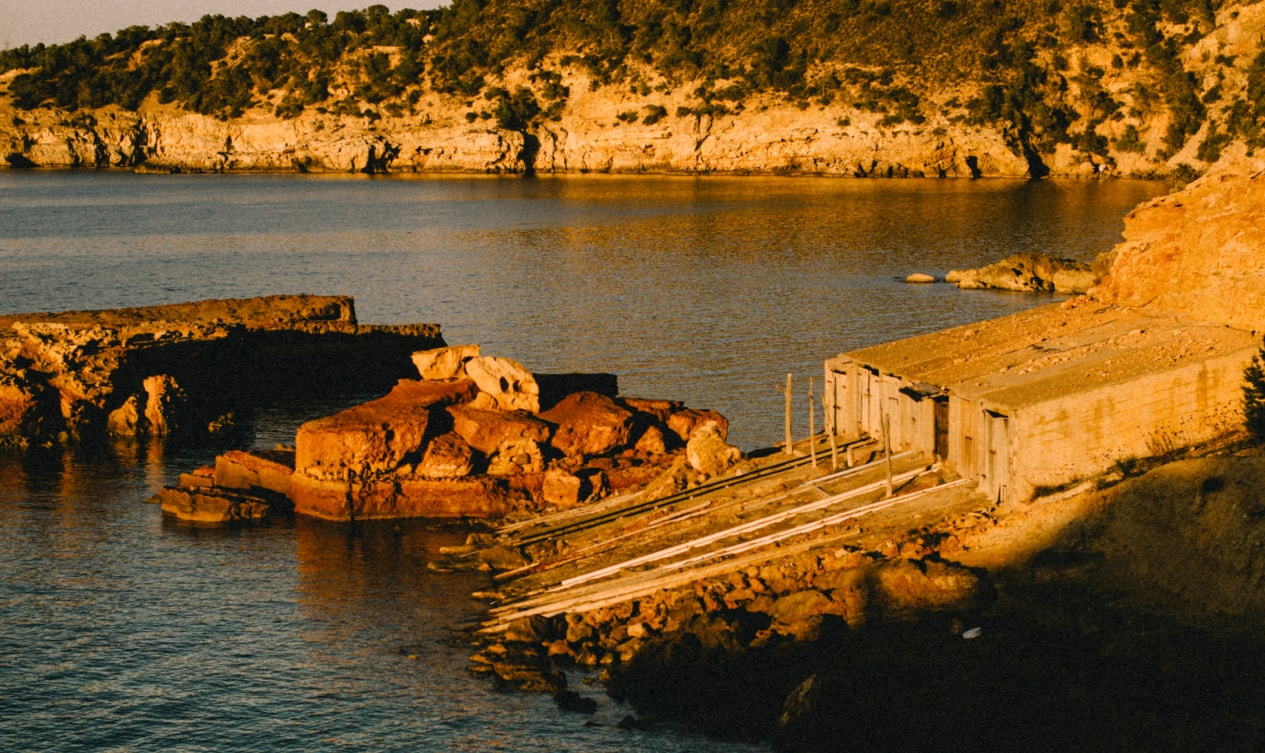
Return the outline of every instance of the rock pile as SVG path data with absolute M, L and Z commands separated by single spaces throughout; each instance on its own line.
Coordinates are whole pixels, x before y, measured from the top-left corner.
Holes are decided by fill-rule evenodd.
M 217 459 L 212 486 L 228 495 L 259 494 L 260 500 L 284 500 L 298 514 L 343 521 L 388 518 L 501 518 L 515 514 L 572 507 L 640 487 L 669 488 L 723 472 L 742 457 L 740 451 L 726 443 L 727 420 L 715 411 L 688 409 L 676 401 L 619 398 L 616 379 L 610 375 L 534 375 L 513 359 L 481 355 L 477 344 L 416 351 L 411 358 L 422 379 L 403 379 L 385 396 L 300 426 L 292 451 L 267 457 L 233 452 Z M 206 515 L 192 513 L 188 498 L 195 488 L 203 511 L 210 489 L 182 482 L 180 487 L 164 490 L 157 496 L 166 510 L 182 518 L 205 521 Z M 221 505 L 228 521 L 244 518 L 230 499 Z

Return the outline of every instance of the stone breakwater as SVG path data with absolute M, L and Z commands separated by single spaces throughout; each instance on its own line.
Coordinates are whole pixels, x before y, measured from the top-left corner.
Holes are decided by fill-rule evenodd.
M 407 372 L 408 353 L 443 344 L 438 325 L 365 326 L 357 323 L 351 297 L 294 295 L 220 300 L 136 308 L 0 316 L 0 445 L 35 447 L 104 439 L 109 436 L 162 436 L 179 432 L 201 433 L 229 428 L 241 413 L 287 395 L 338 394 L 387 388 Z
M 685 408 L 680 402 L 619 397 L 616 377 L 606 374 L 535 375 L 512 359 L 482 355 L 477 344 L 416 351 L 411 358 L 419 378 L 402 379 L 385 396 L 301 425 L 292 447 L 266 453 L 227 452 L 212 466 L 187 476 L 155 497 L 165 511 L 192 523 L 220 523 L 262 518 L 278 509 L 330 520 L 349 521 L 422 517 L 496 519 L 587 505 L 612 495 L 664 494 L 724 471 L 741 459 L 741 452 L 725 442 L 729 422 L 717 412 Z M 503 550 L 484 554 L 485 564 L 509 553 Z

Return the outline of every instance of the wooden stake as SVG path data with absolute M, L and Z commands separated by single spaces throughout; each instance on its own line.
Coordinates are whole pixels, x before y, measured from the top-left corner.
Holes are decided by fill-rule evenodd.
M 792 443 L 792 374 L 788 372 L 786 386 L 784 390 L 778 389 L 785 395 L 785 455 L 794 455 Z
M 815 469 L 817 466 L 817 456 L 815 446 L 815 408 L 814 379 L 810 375 L 809 380 L 808 399 L 809 405 L 809 446 L 812 465 Z
M 891 497 L 894 493 L 893 482 L 892 459 L 890 436 L 890 416 L 885 413 L 882 419 L 883 424 L 884 446 L 884 450 L 886 458 L 886 489 L 887 497 Z
M 824 420 L 824 429 L 828 436 L 831 453 L 831 467 L 832 471 L 838 471 L 838 461 L 837 430 L 835 426 L 835 412 L 828 397 L 831 393 L 825 389 L 831 386 L 825 383 L 822 398 L 823 402 Z

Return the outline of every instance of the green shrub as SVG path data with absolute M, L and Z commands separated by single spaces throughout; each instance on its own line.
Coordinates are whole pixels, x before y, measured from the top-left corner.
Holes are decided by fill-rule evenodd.
M 1249 436 L 1255 441 L 1259 442 L 1265 439 L 1265 347 L 1261 348 L 1245 371 L 1244 402 L 1245 428 Z

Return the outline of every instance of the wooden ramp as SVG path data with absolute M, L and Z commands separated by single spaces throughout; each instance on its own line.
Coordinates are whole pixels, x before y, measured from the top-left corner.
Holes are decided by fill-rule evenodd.
M 590 611 L 761 563 L 856 540 L 869 520 L 894 516 L 913 519 L 930 512 L 959 505 L 970 483 L 943 477 L 939 466 L 920 453 L 906 452 L 880 458 L 875 442 L 856 442 L 849 455 L 865 461 L 853 468 L 831 470 L 829 452 L 818 453 L 816 466 L 809 458 L 815 448 L 805 447 L 793 457 L 777 456 L 742 474 L 721 479 L 660 500 L 642 502 L 635 497 L 613 498 L 599 505 L 563 512 L 504 527 L 498 533 L 498 543 L 527 551 L 533 560 L 529 565 L 499 575 L 498 599 L 481 631 L 490 634 L 500 633 L 511 623 L 524 617 Z

